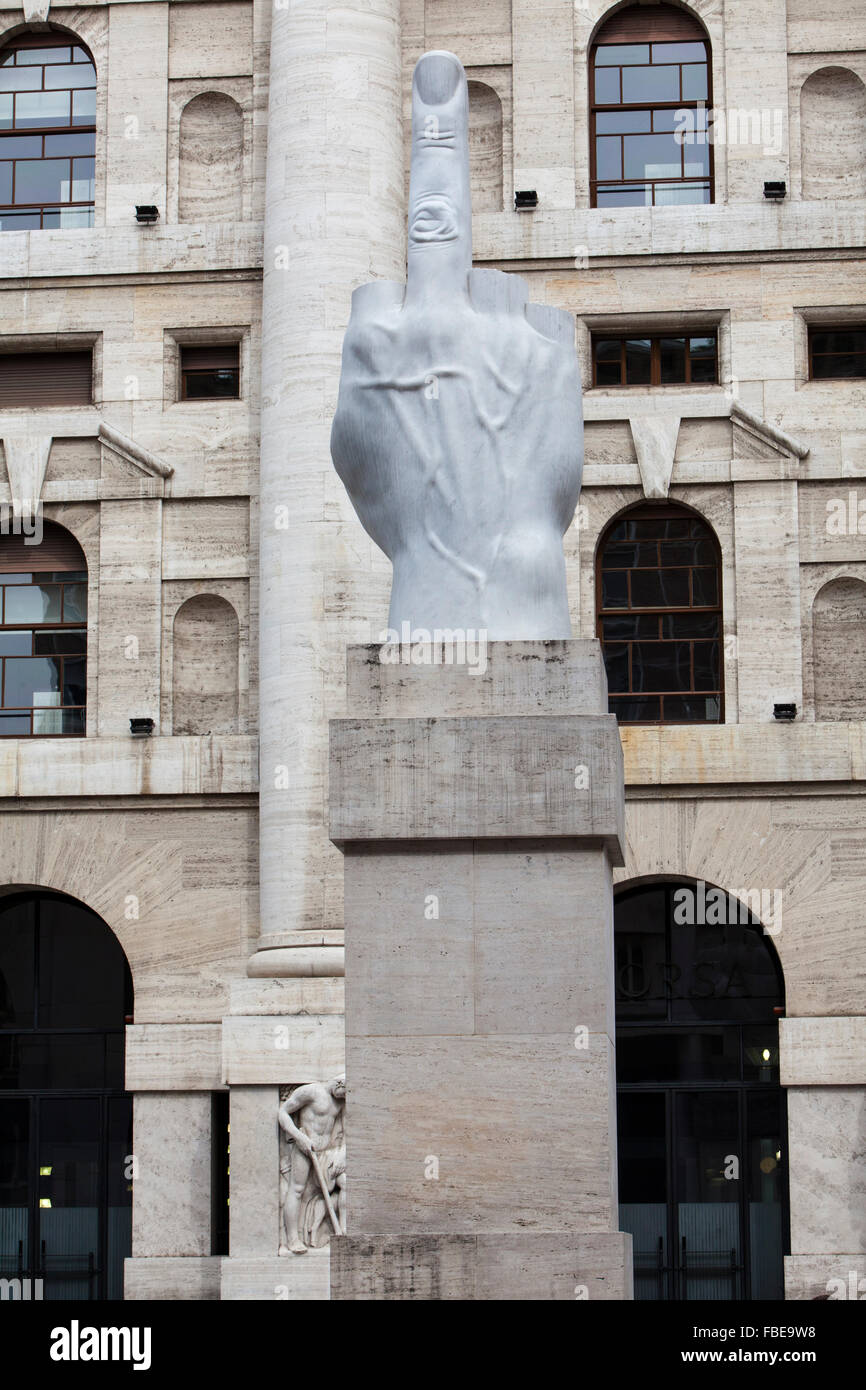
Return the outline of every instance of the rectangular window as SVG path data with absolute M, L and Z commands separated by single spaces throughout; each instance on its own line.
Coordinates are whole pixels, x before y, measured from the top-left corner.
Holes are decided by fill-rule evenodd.
M 207 347 L 181 346 L 180 351 L 181 377 L 181 400 L 240 398 L 240 384 L 239 343 Z
M 696 384 L 713 385 L 718 383 L 717 335 L 715 331 L 706 331 L 695 334 L 642 337 L 614 337 L 592 335 L 593 386 L 600 387 Z
M 28 406 L 92 405 L 92 350 L 82 351 L 58 352 L 29 352 L 0 354 L 0 409 Z
M 854 325 L 848 327 L 820 328 L 816 327 L 809 329 L 809 348 L 810 378 L 816 380 L 839 379 L 856 379 L 866 377 L 866 326 Z

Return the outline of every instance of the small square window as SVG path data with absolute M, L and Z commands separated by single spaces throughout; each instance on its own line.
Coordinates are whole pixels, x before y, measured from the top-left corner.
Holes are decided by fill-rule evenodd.
M 180 348 L 181 400 L 236 399 L 240 397 L 240 364 L 239 343 L 232 343 L 208 347 L 190 346 Z
M 843 380 L 860 379 L 866 376 L 866 324 L 853 324 L 840 327 L 814 327 L 809 330 L 809 356 L 810 378 L 816 380 L 839 379 Z

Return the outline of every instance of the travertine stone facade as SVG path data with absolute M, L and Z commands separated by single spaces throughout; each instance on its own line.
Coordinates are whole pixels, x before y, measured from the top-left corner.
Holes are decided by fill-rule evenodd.
M 475 87 L 475 263 L 523 273 L 533 299 L 575 312 L 585 382 L 591 333 L 716 327 L 722 368 L 719 386 L 587 389 L 585 489 L 566 547 L 574 636 L 595 636 L 594 550 L 606 522 L 649 494 L 686 502 L 711 523 L 721 544 L 725 613 L 725 726 L 624 730 L 627 857 L 616 881 L 676 875 L 785 891 L 785 924 L 776 941 L 787 984 L 792 1224 L 789 1296 L 807 1297 L 866 1261 L 866 1232 L 848 1214 L 862 1198 L 853 1115 L 866 1083 L 862 906 L 866 768 L 863 617 L 866 603 L 866 435 L 863 381 L 809 381 L 808 327 L 866 322 L 866 21 L 861 0 L 841 0 L 820 14 L 811 0 L 693 0 L 711 42 L 715 108 L 768 111 L 770 139 L 717 145 L 711 206 L 601 210 L 590 208 L 587 55 L 607 0 L 305 0 L 285 6 L 265 0 L 52 1 L 45 20 L 87 44 L 97 67 L 95 225 L 89 230 L 0 231 L 0 350 L 93 348 L 93 405 L 0 411 L 0 503 L 17 502 L 40 474 L 45 516 L 68 528 L 84 548 L 89 572 L 88 737 L 0 741 L 0 884 L 53 887 L 86 902 L 115 930 L 133 969 L 136 1004 L 127 1057 L 142 1155 L 156 1155 L 136 1187 L 129 1297 L 218 1297 L 221 1273 L 209 1239 L 209 1167 L 192 1175 L 189 1153 L 206 1149 L 207 1093 L 231 1084 L 242 1154 L 266 1131 L 279 1085 L 334 1074 L 342 1044 L 333 991 L 342 937 L 342 860 L 327 838 L 327 718 L 346 715 L 345 647 L 375 641 L 386 625 L 390 569 L 359 525 L 327 457 L 350 292 L 369 278 L 404 276 L 403 190 L 411 67 L 426 48 L 455 50 Z M 270 1176 L 231 1165 L 244 1218 L 222 1282 L 226 1297 L 327 1297 L 327 1251 L 276 1278 L 278 1153 L 275 1123 Z M 182 401 L 177 384 L 182 347 L 233 342 L 240 345 L 240 400 Z M 3 5 L 0 42 L 26 26 L 23 7 Z M 157 1235 L 172 1212 L 184 1248 L 162 1249 Z M 513 189 L 537 189 L 537 211 L 514 213 Z M 152 739 L 130 739 L 130 717 L 154 719 Z M 794 725 L 773 722 L 774 702 L 797 703 Z M 764 200 L 764 180 L 786 180 L 783 202 Z M 155 225 L 136 225 L 135 204 L 159 207 Z M 252 1209 L 272 1181 L 273 1220 Z M 850 524 L 828 528 L 829 509 L 843 502 Z M 274 1027 L 286 1027 L 290 1048 L 274 1053 Z

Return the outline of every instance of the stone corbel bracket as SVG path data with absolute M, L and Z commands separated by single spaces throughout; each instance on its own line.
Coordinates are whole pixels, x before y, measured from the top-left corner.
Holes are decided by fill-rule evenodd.
M 53 439 L 51 434 L 5 432 L 2 440 L 10 489 L 13 521 L 20 522 L 35 515 L 41 502 Z M 100 421 L 96 433 L 100 444 L 124 462 L 142 473 L 165 481 L 173 476 L 173 467 L 106 422 Z
M 669 494 L 681 417 L 678 412 L 651 411 L 629 412 L 628 417 L 644 494 L 649 499 L 665 499 Z M 810 449 L 779 428 L 763 420 L 738 400 L 728 398 L 724 411 L 738 427 L 760 443 L 800 460 L 809 456 Z
M 24 0 L 23 6 L 25 22 L 32 28 L 39 30 L 48 28 L 48 15 L 50 7 L 50 0 Z

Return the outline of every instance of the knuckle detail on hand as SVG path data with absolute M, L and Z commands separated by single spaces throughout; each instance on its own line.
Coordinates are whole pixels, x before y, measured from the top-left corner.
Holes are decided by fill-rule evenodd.
M 419 199 L 414 208 L 409 233 L 411 240 L 416 243 L 454 241 L 458 235 L 458 215 L 455 203 L 445 194 L 433 194 Z

